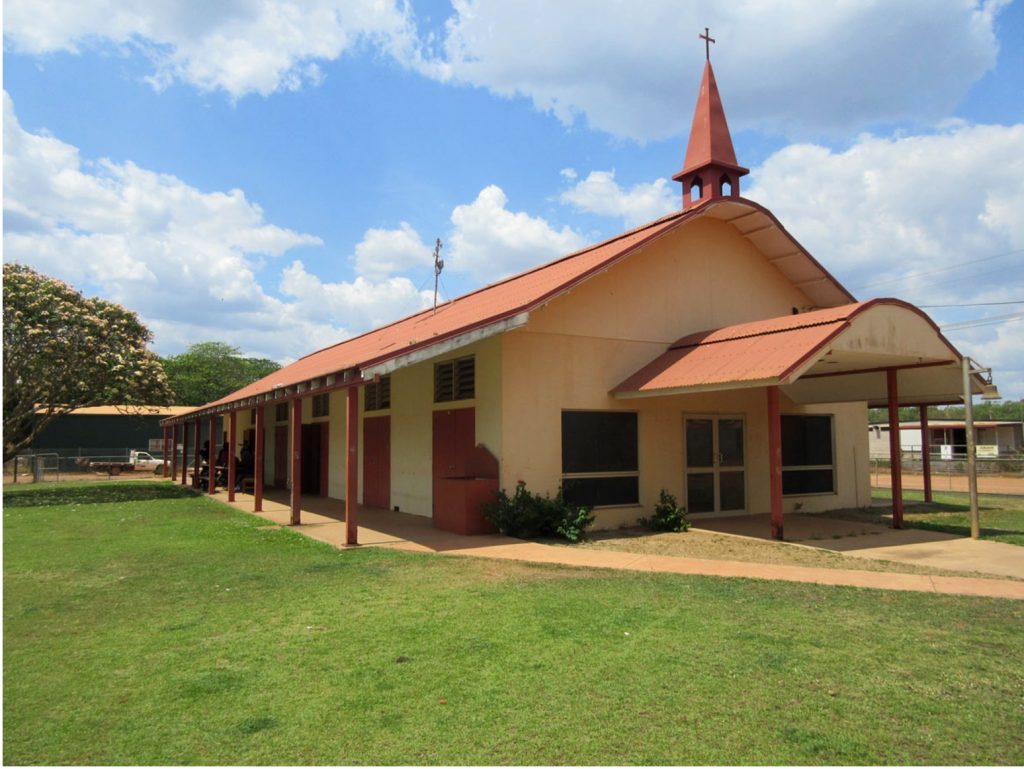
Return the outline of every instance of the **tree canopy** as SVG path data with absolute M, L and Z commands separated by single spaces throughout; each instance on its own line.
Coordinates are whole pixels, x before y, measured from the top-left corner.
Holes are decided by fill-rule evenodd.
M 171 403 L 172 395 L 159 358 L 147 348 L 153 336 L 135 313 L 101 298 L 88 298 L 68 284 L 18 264 L 3 264 L 3 406 L 4 462 L 31 443 L 35 436 L 59 416 L 79 407 L 103 405 L 163 405 Z
M 238 348 L 220 342 L 209 341 L 193 344 L 184 354 L 163 358 L 163 365 L 174 393 L 178 405 L 202 405 L 218 399 L 279 369 L 281 365 L 269 359 L 243 357 Z
M 1024 421 L 1024 401 L 1010 401 L 998 402 L 975 402 L 972 411 L 974 419 L 1004 421 Z M 965 414 L 963 405 L 957 406 L 929 406 L 928 411 L 929 419 L 943 419 L 950 420 L 963 419 Z M 915 422 L 919 420 L 919 412 L 917 407 L 899 407 L 899 421 L 904 422 Z M 888 423 L 888 410 L 883 408 L 869 409 L 869 424 Z

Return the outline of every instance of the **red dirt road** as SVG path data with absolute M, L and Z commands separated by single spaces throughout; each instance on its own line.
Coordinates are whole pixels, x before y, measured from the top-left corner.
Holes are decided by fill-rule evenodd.
M 997 494 L 1019 494 L 1024 495 L 1024 477 L 978 475 L 978 487 L 979 493 Z M 949 491 L 968 492 L 968 487 L 967 475 L 950 475 L 935 473 L 932 477 L 932 488 L 934 492 Z M 919 474 L 902 474 L 902 484 L 904 489 L 923 490 L 923 476 Z M 891 482 L 889 474 L 885 472 L 872 473 L 872 486 L 880 488 L 890 488 Z

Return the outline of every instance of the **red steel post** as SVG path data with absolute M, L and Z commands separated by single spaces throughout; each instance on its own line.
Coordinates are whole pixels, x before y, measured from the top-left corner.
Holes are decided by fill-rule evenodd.
M 346 477 L 345 500 L 346 544 L 353 545 L 358 544 L 358 437 L 359 415 L 358 403 L 359 387 L 355 385 L 348 388 L 346 396 L 347 404 L 346 427 L 346 458 L 345 465 Z
M 216 461 L 219 456 L 217 426 L 217 416 L 214 415 L 209 418 L 209 444 L 208 464 L 209 468 L 208 479 L 208 494 L 215 494 L 216 484 Z
M 299 525 L 301 521 L 301 436 L 302 414 L 302 397 L 295 397 L 291 403 L 291 447 L 292 451 L 291 474 L 291 514 L 290 521 L 291 525 Z
M 903 526 L 903 512 L 901 462 L 901 446 L 899 418 L 897 371 L 894 367 L 886 370 L 889 423 L 890 465 L 893 519 L 893 528 L 900 530 Z
M 923 404 L 918 406 L 919 412 L 919 419 L 921 428 L 923 485 L 924 501 L 929 503 L 933 501 L 930 455 L 930 439 L 928 419 L 928 406 Z
M 201 423 L 199 419 L 196 419 L 194 425 L 194 448 L 193 469 L 194 473 L 193 478 L 193 488 L 200 489 L 199 481 L 201 466 L 201 456 L 200 452 L 201 446 Z
M 254 512 L 261 512 L 263 500 L 263 469 L 265 440 L 264 433 L 264 406 L 258 405 L 255 410 L 255 437 L 254 456 Z
M 766 388 L 767 397 L 769 473 L 770 487 L 771 535 L 773 539 L 783 540 L 783 503 L 782 470 L 781 425 L 780 398 L 779 391 L 777 386 L 770 386 Z
M 172 428 L 172 447 L 170 460 L 171 466 L 171 479 L 177 481 L 177 456 L 178 434 L 178 426 L 176 423 Z
M 188 421 L 187 422 L 182 423 L 182 453 L 181 476 L 181 485 L 185 485 L 187 481 L 188 455 L 189 425 Z
M 228 459 L 228 502 L 235 502 L 236 468 L 236 444 L 237 412 L 233 410 L 229 412 L 228 423 L 228 442 L 229 446 Z

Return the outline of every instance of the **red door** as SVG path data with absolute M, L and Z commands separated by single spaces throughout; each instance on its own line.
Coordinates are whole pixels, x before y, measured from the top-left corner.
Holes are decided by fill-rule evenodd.
M 445 485 L 438 483 L 439 479 L 450 478 L 461 478 L 467 476 L 467 460 L 475 444 L 475 408 L 451 410 L 433 412 L 433 499 L 434 515 L 437 515 L 438 508 L 448 503 L 442 490 Z
M 363 503 L 365 506 L 390 509 L 390 416 L 365 417 L 363 426 L 364 440 Z
M 277 488 L 286 488 L 287 484 L 287 476 L 289 455 L 288 454 L 288 425 L 275 425 L 274 442 L 274 486 Z

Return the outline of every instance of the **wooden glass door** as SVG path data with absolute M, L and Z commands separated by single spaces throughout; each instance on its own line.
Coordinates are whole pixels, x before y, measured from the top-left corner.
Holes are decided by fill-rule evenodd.
M 746 508 L 745 493 L 744 423 L 742 417 L 687 416 L 684 421 L 686 507 L 689 513 L 743 512 Z

